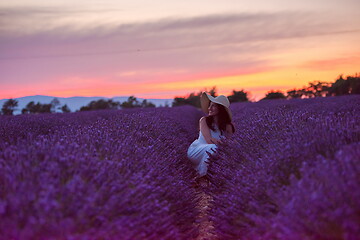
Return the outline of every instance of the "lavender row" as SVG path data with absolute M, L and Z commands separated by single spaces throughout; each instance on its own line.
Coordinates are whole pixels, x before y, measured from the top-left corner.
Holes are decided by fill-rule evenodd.
M 201 114 L 193 107 L 180 107 L 176 108 L 165 108 L 71 113 L 56 116 L 49 114 L 8 118 L 1 118 L 0 122 L 8 127 L 9 131 L 2 130 L 3 139 L 0 143 L 0 239 L 181 239 L 190 239 L 197 236 L 198 231 L 194 223 L 199 213 L 196 207 L 198 199 L 189 179 L 195 178 L 195 173 L 186 158 L 186 150 L 190 141 L 196 137 L 196 125 Z
M 256 103 L 241 103 L 232 105 L 234 120 L 237 131 L 232 139 L 220 146 L 217 154 L 212 156 L 209 168 L 210 186 L 206 190 L 213 198 L 209 212 L 210 217 L 214 224 L 216 234 L 222 239 L 287 239 L 294 234 L 294 239 L 336 239 L 341 229 L 342 238 L 349 239 L 360 229 L 359 221 L 355 218 L 349 218 L 345 224 L 346 214 L 343 210 L 354 213 L 359 211 L 358 205 L 354 204 L 349 207 L 345 206 L 349 200 L 359 195 L 359 182 L 349 182 L 353 188 L 352 192 L 347 184 L 331 171 L 325 174 L 327 179 L 332 179 L 328 186 L 335 185 L 343 192 L 351 191 L 347 194 L 334 196 L 332 191 L 317 193 L 319 198 L 328 199 L 325 201 L 336 201 L 332 207 L 336 213 L 321 204 L 303 201 L 301 199 L 314 193 L 322 180 L 316 181 L 316 177 L 310 178 L 302 167 L 306 163 L 307 170 L 315 168 L 311 171 L 321 171 L 323 165 L 316 159 L 328 159 L 329 164 L 340 149 L 347 145 L 360 142 L 360 95 L 333 97 L 302 100 L 267 101 Z M 336 224 L 332 222 L 340 230 L 331 237 L 320 238 L 316 233 L 329 231 L 329 223 L 316 209 L 325 212 L 330 211 L 329 215 L 340 222 Z M 359 161 L 354 152 L 359 151 L 359 145 L 354 144 L 348 154 L 344 149 L 338 158 L 338 164 L 345 164 L 346 160 L 358 165 Z M 295 188 L 293 182 L 297 179 L 305 182 L 313 187 Z M 360 180 L 359 171 L 352 172 L 347 168 L 339 174 L 344 178 L 349 174 L 355 174 Z M 317 222 L 317 232 L 299 226 L 308 226 L 315 218 Z M 279 216 L 294 217 L 293 224 L 286 225 L 286 219 Z M 301 214 L 297 219 L 293 213 Z M 310 207 L 314 211 L 306 211 Z M 268 231 L 274 235 L 268 236 Z
M 257 227 L 252 229 L 249 235 L 248 239 L 292 239 L 296 240 L 307 239 L 345 239 L 354 240 L 359 239 L 360 233 L 360 205 L 359 201 L 360 197 L 360 142 L 341 147 L 331 159 L 318 155 L 316 159 L 311 160 L 316 164 L 312 167 L 305 161 L 300 169 L 302 178 L 298 179 L 293 176 L 290 179 L 290 185 L 283 190 L 273 193 L 269 192 L 275 201 L 276 205 L 281 206 L 277 214 L 272 217 L 259 217 L 255 215 L 248 215 Z

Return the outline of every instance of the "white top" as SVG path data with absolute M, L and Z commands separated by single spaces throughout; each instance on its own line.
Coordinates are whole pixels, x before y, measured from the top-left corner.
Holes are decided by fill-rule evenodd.
M 215 126 L 215 131 L 214 131 L 209 128 L 211 135 L 211 137 L 216 139 L 220 139 L 221 133 L 221 131 L 217 128 L 219 127 Z M 198 143 L 203 144 L 208 144 L 205 139 L 201 131 L 199 131 Z

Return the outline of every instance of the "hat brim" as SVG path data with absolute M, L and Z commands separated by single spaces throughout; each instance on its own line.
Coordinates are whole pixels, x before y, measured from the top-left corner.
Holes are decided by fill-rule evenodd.
M 224 106 L 229 116 L 231 121 L 232 121 L 232 114 L 229 108 L 218 102 L 217 102 L 215 98 L 209 94 L 205 92 L 204 91 L 201 95 L 200 100 L 201 104 L 201 108 L 203 112 L 207 114 L 209 113 L 208 108 L 210 104 L 210 102 L 213 102 L 221 105 Z

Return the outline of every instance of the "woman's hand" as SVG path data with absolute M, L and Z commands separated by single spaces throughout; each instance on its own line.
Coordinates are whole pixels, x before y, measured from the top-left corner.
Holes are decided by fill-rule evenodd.
M 222 143 L 223 142 L 219 139 L 213 138 L 211 136 L 210 141 L 211 143 L 216 144 Z

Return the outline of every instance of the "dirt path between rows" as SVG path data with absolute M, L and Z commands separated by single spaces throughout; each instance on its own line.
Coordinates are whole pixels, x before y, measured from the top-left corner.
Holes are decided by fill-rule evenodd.
M 199 203 L 198 208 L 200 212 L 198 221 L 199 221 L 198 225 L 199 231 L 199 236 L 194 240 L 213 240 L 217 239 L 216 235 L 210 232 L 214 229 L 213 223 L 209 220 L 208 216 L 207 211 L 209 207 L 209 204 L 211 200 L 211 196 L 207 194 L 203 191 L 201 186 L 197 188 L 197 192 L 201 198 L 200 199 Z

